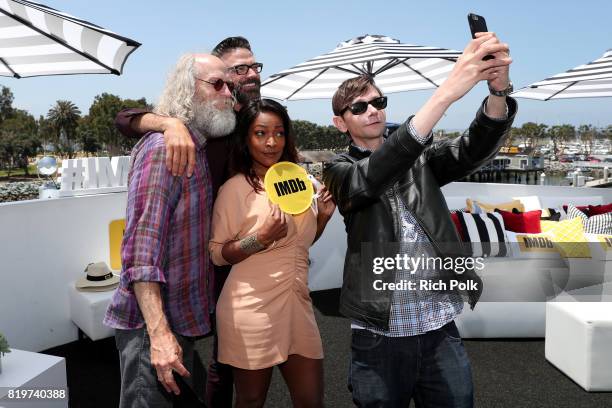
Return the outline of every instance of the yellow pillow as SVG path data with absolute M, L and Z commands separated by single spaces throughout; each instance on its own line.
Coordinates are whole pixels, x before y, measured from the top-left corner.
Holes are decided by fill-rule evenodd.
M 591 255 L 587 239 L 584 233 L 584 226 L 581 218 L 577 217 L 576 218 L 560 221 L 541 221 L 541 227 L 542 233 L 546 233 L 551 236 L 552 241 L 557 245 L 562 256 L 566 258 L 590 258 Z
M 478 201 L 474 200 L 474 201 L 468 198 L 466 202 L 468 212 L 472 213 L 474 210 L 474 204 L 481 208 L 484 212 L 493 212 L 496 208 L 501 210 L 510 211 L 510 213 L 514 207 L 521 212 L 524 212 L 524 205 L 518 200 L 514 200 L 509 202 L 497 204 L 493 204 L 485 203 Z
M 603 261 L 612 261 L 612 235 L 600 234 L 585 234 L 588 240 L 591 244 L 590 248 L 592 249 L 593 253 L 593 258 L 595 255 L 599 255 L 599 259 Z
M 612 251 L 612 235 L 600 234 L 595 234 L 598 241 L 599 241 L 602 248 L 607 251 Z

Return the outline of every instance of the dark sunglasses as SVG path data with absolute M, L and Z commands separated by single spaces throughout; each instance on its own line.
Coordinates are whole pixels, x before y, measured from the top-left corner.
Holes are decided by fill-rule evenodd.
M 246 64 L 242 64 L 231 67 L 229 69 L 239 75 L 246 75 L 249 70 L 249 69 L 253 69 L 254 72 L 259 73 L 262 71 L 263 65 L 262 63 L 254 63 L 250 65 Z
M 369 105 L 371 105 L 378 110 L 385 109 L 387 105 L 387 96 L 381 96 L 368 101 L 360 101 L 352 104 L 346 107 L 340 112 L 340 117 L 349 109 L 353 115 L 359 115 L 367 111 Z
M 227 85 L 228 88 L 231 92 L 233 89 L 233 85 L 231 82 L 225 81 L 221 79 L 217 79 L 214 81 L 210 81 L 199 78 L 194 78 L 200 81 L 205 82 L 213 86 L 214 90 L 218 92 L 222 90 L 224 85 Z

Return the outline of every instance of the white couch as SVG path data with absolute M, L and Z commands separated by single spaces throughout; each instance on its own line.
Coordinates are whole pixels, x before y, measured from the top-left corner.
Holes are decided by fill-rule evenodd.
M 515 251 L 510 257 L 486 259 L 485 268 L 480 274 L 483 279 L 483 294 L 481 300 L 473 311 L 466 305 L 463 312 L 456 321 L 461 334 L 464 338 L 545 337 L 546 299 L 555 299 L 561 296 L 577 301 L 597 301 L 612 294 L 612 287 L 603 283 L 612 281 L 612 258 L 604 252 L 599 244 L 590 244 L 592 257 L 584 259 L 548 255 L 526 259 Z M 612 192 L 605 189 L 592 189 L 557 187 L 502 185 L 463 183 L 454 183 L 444 190 L 449 209 L 465 208 L 467 198 L 489 203 L 500 203 L 518 199 L 524 204 L 526 211 L 544 208 L 558 208 L 565 204 L 582 205 L 596 205 L 612 202 Z M 461 188 L 461 184 L 473 184 L 468 188 Z
M 584 290 L 588 289 L 591 296 L 605 294 L 605 290 L 596 285 L 612 280 L 612 262 L 593 259 L 583 260 L 564 260 L 559 256 L 555 259 L 489 258 L 483 274 L 484 287 L 483 300 L 472 311 L 467 304 L 462 314 L 456 321 L 462 335 L 467 338 L 545 337 L 545 300 L 547 295 L 563 293 L 569 296 L 584 296 Z M 569 187 L 482 183 L 464 183 L 454 182 L 442 189 L 450 209 L 464 208 L 466 198 L 479 199 L 486 202 L 497 203 L 509 201 L 514 197 L 522 197 L 527 211 L 537 206 L 544 208 L 555 208 L 567 203 L 576 205 L 591 204 L 603 204 L 612 202 L 612 189 L 576 188 Z M 314 291 L 341 287 L 346 241 L 346 234 L 341 216 L 336 212 L 322 237 L 311 249 L 310 256 L 311 261 L 309 280 L 310 289 Z M 541 299 L 535 302 L 525 300 Z M 506 301 L 493 301 L 499 299 Z

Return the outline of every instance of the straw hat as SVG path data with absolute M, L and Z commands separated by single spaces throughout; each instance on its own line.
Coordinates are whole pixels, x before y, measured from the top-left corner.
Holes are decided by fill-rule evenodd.
M 91 291 L 102 291 L 115 289 L 119 282 L 119 277 L 114 275 L 105 262 L 89 263 L 84 271 L 87 275 L 81 278 L 75 283 L 75 287 L 80 290 Z

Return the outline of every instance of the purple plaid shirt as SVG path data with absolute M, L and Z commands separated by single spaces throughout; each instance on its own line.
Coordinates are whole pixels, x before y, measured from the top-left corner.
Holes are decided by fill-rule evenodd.
M 206 248 L 210 237 L 210 218 L 212 207 L 212 185 L 206 157 L 206 141 L 203 136 L 192 130 L 191 134 L 196 146 L 196 166 L 192 177 L 173 177 L 165 166 L 165 147 L 162 133 L 148 134 L 140 140 L 132 151 L 130 172 L 128 180 L 128 199 L 125 231 L 122 244 L 122 271 L 119 285 L 107 310 L 103 324 L 117 329 L 136 329 L 144 326 L 144 319 L 139 308 L 132 284 L 140 281 L 159 282 L 165 315 L 173 332 L 186 336 L 200 336 L 210 332 L 210 313 L 214 310 L 212 265 Z

